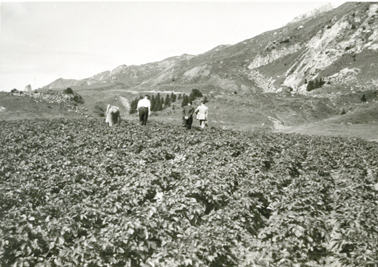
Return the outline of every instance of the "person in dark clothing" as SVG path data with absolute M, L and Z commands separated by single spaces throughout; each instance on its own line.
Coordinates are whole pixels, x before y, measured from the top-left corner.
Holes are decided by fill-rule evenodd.
M 192 106 L 192 102 L 190 102 L 185 106 L 183 108 L 183 126 L 185 126 L 188 130 L 191 129 L 192 124 L 193 120 L 194 107 Z

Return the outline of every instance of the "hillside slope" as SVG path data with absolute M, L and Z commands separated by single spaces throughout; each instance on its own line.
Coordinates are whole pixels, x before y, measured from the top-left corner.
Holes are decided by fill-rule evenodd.
M 378 84 L 378 4 L 373 2 L 348 2 L 333 10 L 328 4 L 322 8 L 296 18 L 291 22 L 278 29 L 272 30 L 233 45 L 220 45 L 203 54 L 174 56 L 161 61 L 135 66 L 122 65 L 81 80 L 59 79 L 45 86 L 43 90 L 59 90 L 71 87 L 85 99 L 84 107 L 91 113 L 100 114 L 107 104 L 117 105 L 122 109 L 122 113 L 125 118 L 135 119 L 135 116 L 128 116 L 129 102 L 142 94 L 188 93 L 195 87 L 208 97 L 212 125 L 227 129 L 237 129 L 255 131 L 277 131 L 332 135 L 346 135 L 374 139 L 378 134 L 374 118 L 378 117 L 376 88 Z M 154 113 L 151 119 L 180 124 L 180 103 L 161 112 Z M 360 99 L 365 93 L 368 99 L 365 103 Z
M 33 93 L 28 94 L 20 92 L 14 93 L 0 92 L 0 121 L 5 120 L 37 119 L 69 118 L 75 118 L 90 115 L 85 108 L 84 108 L 76 102 L 71 100 L 69 96 L 61 92 L 51 92 L 51 94 Z
M 365 92 L 367 102 L 361 102 L 361 94 L 352 94 L 341 97 L 336 96 L 330 97 L 319 97 L 298 95 L 294 96 L 281 94 L 259 94 L 252 98 L 247 98 L 240 95 L 208 97 L 210 102 L 206 103 L 209 108 L 209 124 L 210 128 L 254 132 L 270 132 L 297 133 L 315 135 L 332 136 L 355 137 L 371 140 L 378 141 L 378 100 L 376 92 Z M 95 90 L 87 90 L 88 95 L 84 95 L 85 103 L 72 102 L 62 97 L 62 91 L 48 91 L 44 93 L 22 94 L 0 93 L 0 120 L 41 119 L 89 117 L 102 118 L 108 104 L 119 106 L 124 123 L 133 122 L 137 123 L 138 119 L 137 114 L 129 115 L 129 101 L 136 95 L 115 91 L 104 93 L 104 91 L 93 89 Z M 149 122 L 169 123 L 174 127 L 181 128 L 182 120 L 181 101 L 177 101 L 162 111 L 152 112 Z M 198 127 L 198 121 L 194 120 L 194 128 Z M 198 105 L 200 100 L 196 100 L 193 104 Z
M 206 93 L 231 93 L 248 94 L 262 92 L 276 92 L 288 87 L 295 91 L 306 93 L 307 82 L 322 78 L 328 86 L 334 86 L 346 83 L 347 87 L 369 89 L 374 88 L 378 83 L 375 73 L 378 69 L 377 55 L 378 43 L 378 4 L 371 2 L 356 3 L 348 2 L 335 9 L 331 9 L 327 6 L 317 12 L 312 12 L 308 15 L 299 17 L 281 28 L 267 32 L 233 45 L 221 45 L 205 53 L 198 55 L 184 55 L 168 58 L 162 61 L 135 66 L 122 65 L 111 71 L 106 71 L 81 80 L 69 80 L 59 79 L 49 84 L 44 88 L 62 88 L 69 87 L 121 89 L 130 90 L 171 90 L 188 91 L 192 88 L 197 88 Z

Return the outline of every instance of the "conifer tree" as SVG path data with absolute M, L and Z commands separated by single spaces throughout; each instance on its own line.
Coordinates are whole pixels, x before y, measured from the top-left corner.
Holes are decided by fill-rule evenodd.
M 156 101 L 156 99 L 154 95 L 152 95 L 151 100 L 151 108 L 150 106 L 151 111 L 155 111 Z
M 171 99 L 169 94 L 167 94 L 165 98 L 164 105 L 164 107 L 166 107 L 170 106 L 171 102 Z
M 191 93 L 190 92 L 188 99 L 190 101 L 194 101 L 195 100 L 195 96 Z
M 136 97 L 130 104 L 130 107 L 129 114 L 132 114 L 137 112 L 137 105 L 139 100 L 140 99 Z
M 161 97 L 160 93 L 158 93 L 155 99 L 156 103 L 155 104 L 155 111 L 160 111 L 161 109 L 162 111 L 163 101 Z
M 314 82 L 313 81 L 309 81 L 307 85 L 307 86 L 306 90 L 309 91 L 313 90 L 314 88 Z
M 362 103 L 363 102 L 366 102 L 367 100 L 365 94 L 363 94 L 361 98 Z
M 156 102 L 155 107 L 155 111 L 161 111 L 163 108 L 163 103 L 160 97 L 160 96 L 155 99 L 157 99 Z
M 182 107 L 188 104 L 190 100 L 189 99 L 189 95 L 188 97 L 185 93 L 183 96 L 182 104 L 181 105 Z
M 320 87 L 322 87 L 325 83 L 324 79 L 322 78 L 320 78 Z
M 196 98 L 201 97 L 203 96 L 201 92 L 197 89 L 192 89 L 191 94 L 190 92 L 189 99 L 190 101 L 194 101 Z
M 176 101 L 176 93 L 175 95 L 172 91 L 171 96 L 171 101 L 172 103 Z

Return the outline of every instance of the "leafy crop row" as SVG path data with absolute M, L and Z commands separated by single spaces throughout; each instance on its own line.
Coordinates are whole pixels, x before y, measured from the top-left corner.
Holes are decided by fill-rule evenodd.
M 108 128 L 101 120 L 78 120 L 56 119 L 0 122 L 0 266 L 343 266 L 374 266 L 378 260 L 378 194 L 371 185 L 378 183 L 378 144 L 356 139 L 303 136 L 299 135 L 239 133 L 214 129 L 203 132 L 186 130 L 152 122 L 147 128 L 132 122 L 125 122 L 119 127 Z

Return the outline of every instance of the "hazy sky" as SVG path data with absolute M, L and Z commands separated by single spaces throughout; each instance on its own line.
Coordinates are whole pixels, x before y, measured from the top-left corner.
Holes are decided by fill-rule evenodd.
M 209 1 L 175 1 L 167 2 L 153 1 L 133 2 L 129 1 L 115 2 L 0 2 L 1 13 L 0 36 L 0 91 L 8 91 L 14 88 L 21 90 L 30 83 L 33 89 L 44 86 L 58 78 L 73 79 L 83 79 L 100 72 L 113 69 L 123 64 L 136 65 L 163 60 L 168 57 L 180 55 L 186 53 L 195 55 L 203 53 L 221 44 L 235 44 L 264 32 L 283 26 L 297 16 L 329 3 L 325 1 L 317 2 L 295 2 Z M 330 2 L 334 8 L 343 2 Z

